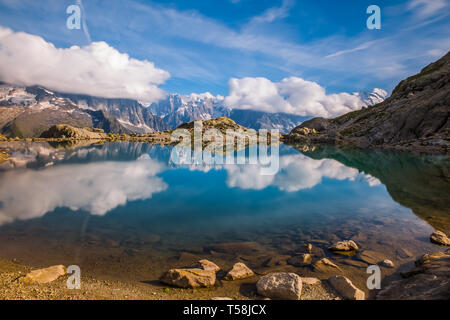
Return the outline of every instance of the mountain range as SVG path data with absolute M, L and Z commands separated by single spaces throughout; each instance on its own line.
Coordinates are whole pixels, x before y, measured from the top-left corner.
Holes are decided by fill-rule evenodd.
M 307 117 L 283 113 L 272 113 L 250 110 L 230 109 L 224 103 L 224 98 L 220 96 L 214 96 L 208 93 L 187 95 L 169 94 L 162 100 L 147 107 L 135 100 L 129 99 L 106 98 L 70 93 L 59 93 L 40 86 L 31 86 L 27 87 L 0 83 L 0 127 L 1 133 L 8 137 L 36 137 L 52 126 L 58 124 L 65 124 L 81 128 L 86 127 L 102 129 L 106 132 L 119 133 L 143 133 L 173 129 L 184 123 L 196 120 L 207 120 L 224 116 L 230 118 L 240 125 L 255 129 L 279 129 L 281 133 L 287 133 L 300 124 L 312 117 Z M 359 96 L 365 105 L 370 105 L 383 101 L 388 94 L 382 89 L 374 89 L 374 91 L 354 93 Z

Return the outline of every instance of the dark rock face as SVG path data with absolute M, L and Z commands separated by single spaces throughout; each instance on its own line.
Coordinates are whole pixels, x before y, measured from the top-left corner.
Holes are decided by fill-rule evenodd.
M 404 279 L 390 283 L 383 289 L 379 292 L 376 298 L 380 300 L 390 300 L 394 299 L 399 300 L 405 299 L 412 300 L 446 300 L 450 299 L 450 253 L 448 249 L 446 252 L 437 252 L 425 255 L 416 262 L 416 267 L 407 272 L 401 273 Z
M 318 128 L 324 129 L 322 133 L 306 135 L 297 133 L 298 127 L 291 131 L 289 135 L 285 136 L 285 140 L 311 142 L 324 142 L 340 144 L 348 144 L 363 147 L 390 146 L 407 149 L 433 149 L 447 153 L 450 149 L 450 52 L 439 60 L 427 66 L 418 74 L 401 81 L 394 90 L 391 96 L 383 102 L 370 107 L 348 113 L 333 119 L 326 119 L 316 118 L 309 121 L 309 125 Z M 304 122 L 303 127 L 308 126 Z

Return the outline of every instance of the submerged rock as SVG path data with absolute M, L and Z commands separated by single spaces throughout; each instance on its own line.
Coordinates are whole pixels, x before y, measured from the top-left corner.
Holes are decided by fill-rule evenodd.
M 216 272 L 209 270 L 205 270 L 197 268 L 190 269 L 171 269 L 166 272 L 161 276 L 160 281 L 165 283 L 171 285 L 183 288 L 188 288 L 209 287 L 214 285 L 216 280 Z
M 304 244 L 305 249 L 307 253 L 311 254 L 312 252 L 313 247 L 312 244 L 308 243 L 306 244 Z
M 440 231 L 435 231 L 430 237 L 430 241 L 433 243 L 440 245 L 446 246 L 450 246 L 450 239 L 444 232 Z
M 352 282 L 347 278 L 343 276 L 333 276 L 328 279 L 328 281 L 332 287 L 336 290 L 336 292 L 346 299 L 353 300 L 364 300 L 365 298 L 365 293 L 361 290 L 354 286 Z
M 254 275 L 254 272 L 250 269 L 243 263 L 239 262 L 234 264 L 232 269 L 229 271 L 225 277 L 225 280 L 233 280 L 244 279 L 250 277 Z
M 341 270 L 337 265 L 332 262 L 327 258 L 322 258 L 322 259 L 318 261 L 314 264 L 314 268 L 316 271 L 320 271 L 324 272 L 332 270 L 337 270 L 335 269 Z
M 57 279 L 66 273 L 66 268 L 62 265 L 57 265 L 46 268 L 35 270 L 32 271 L 22 278 L 20 278 L 20 282 L 25 283 L 36 283 L 43 284 L 51 282 Z
M 214 263 L 208 260 L 204 259 L 198 261 L 199 267 L 204 270 L 217 272 L 217 271 L 221 270 L 219 269 L 221 268 Z
M 311 264 L 312 260 L 311 254 L 307 253 L 305 253 L 293 257 L 288 260 L 287 262 L 291 265 L 299 267 Z
M 340 251 L 355 251 L 359 250 L 359 249 L 356 243 L 352 240 L 343 240 L 345 241 L 340 241 L 329 247 L 328 246 L 328 250 L 338 253 Z
M 387 259 L 384 260 L 379 263 L 382 266 L 390 268 L 394 268 L 395 267 L 393 262 L 391 260 Z
M 271 273 L 264 276 L 256 282 L 257 291 L 259 295 L 271 298 L 279 299 L 296 300 L 300 300 L 302 289 L 302 278 L 294 273 Z
M 285 265 L 287 264 L 287 260 L 291 258 L 291 256 L 289 255 L 277 255 L 279 256 L 275 256 L 268 259 L 264 262 L 264 266 L 268 267 L 272 267 L 276 266 Z

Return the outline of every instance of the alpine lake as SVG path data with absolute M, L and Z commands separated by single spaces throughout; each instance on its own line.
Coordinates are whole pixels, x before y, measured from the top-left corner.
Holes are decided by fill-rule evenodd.
M 400 271 L 411 267 L 419 255 L 445 249 L 430 243 L 429 236 L 435 229 L 450 232 L 450 158 L 443 155 L 424 155 L 407 152 L 351 149 L 328 146 L 279 145 L 279 169 L 274 175 L 260 175 L 260 164 L 176 165 L 170 162 L 172 147 L 136 142 L 87 142 L 71 144 L 17 141 L 1 143 L 1 147 L 8 149 L 12 157 L 0 164 L 0 258 L 13 259 L 34 267 L 45 267 L 58 264 L 79 266 L 83 274 L 100 279 L 113 279 L 164 290 L 166 286 L 158 281 L 162 273 L 172 268 L 194 266 L 199 259 L 208 259 L 227 271 L 237 262 L 243 262 L 258 275 L 276 271 L 294 272 L 300 275 L 325 279 L 334 273 L 314 268 L 314 262 L 325 257 L 333 261 L 354 284 L 370 295 L 366 285 L 367 267 L 384 259 L 394 262 L 395 268 L 381 268 L 383 280 L 396 278 Z M 216 287 L 227 286 L 243 297 L 254 298 L 254 278 L 229 284 L 219 280 Z M 361 249 L 354 255 L 335 254 L 326 249 L 334 242 L 353 239 Z M 297 264 L 293 258 L 304 252 L 306 242 L 313 245 L 311 264 Z

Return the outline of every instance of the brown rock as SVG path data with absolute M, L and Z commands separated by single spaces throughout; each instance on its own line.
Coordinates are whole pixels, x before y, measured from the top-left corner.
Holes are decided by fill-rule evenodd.
M 314 268 L 316 271 L 320 271 L 324 272 L 332 270 L 337 270 L 335 269 L 341 270 L 337 265 L 332 262 L 327 258 L 322 258 L 322 259 L 318 261 L 314 264 Z
M 239 262 L 239 263 L 234 264 L 233 268 L 229 271 L 225 277 L 225 280 L 235 280 L 242 279 L 250 277 L 254 275 L 253 271 L 248 268 L 244 263 Z
M 172 269 L 166 272 L 161 276 L 160 281 L 161 281 L 167 284 L 183 288 L 211 287 L 215 284 L 216 276 L 216 272 L 195 268 L 191 269 Z
M 356 243 L 352 240 L 343 240 L 345 241 L 340 241 L 329 247 L 328 246 L 328 250 L 338 253 L 340 252 L 338 251 L 356 251 L 359 249 Z
M 218 271 L 220 270 L 220 267 L 219 267 L 214 263 L 208 260 L 204 259 L 198 261 L 199 267 L 204 270 L 217 272 Z
M 385 255 L 381 253 L 375 251 L 369 250 L 364 250 L 358 254 L 358 257 L 365 262 L 371 265 L 374 265 L 381 261 L 385 259 Z
M 66 273 L 66 268 L 62 265 L 57 265 L 46 268 L 35 270 L 32 271 L 22 278 L 20 278 L 20 282 L 27 283 L 36 283 L 43 284 L 51 282 L 55 280 Z
M 293 273 L 271 273 L 264 276 L 256 282 L 257 291 L 259 295 L 275 299 L 300 300 L 302 289 L 302 280 L 297 274 Z
M 450 246 L 450 240 L 444 232 L 440 231 L 435 231 L 430 237 L 430 241 L 433 243 L 444 246 Z
M 353 300 L 364 300 L 365 298 L 365 293 L 361 290 L 354 286 L 352 282 L 347 278 L 343 276 L 333 276 L 328 279 L 328 281 L 332 287 L 336 290 L 336 292 L 346 299 Z

